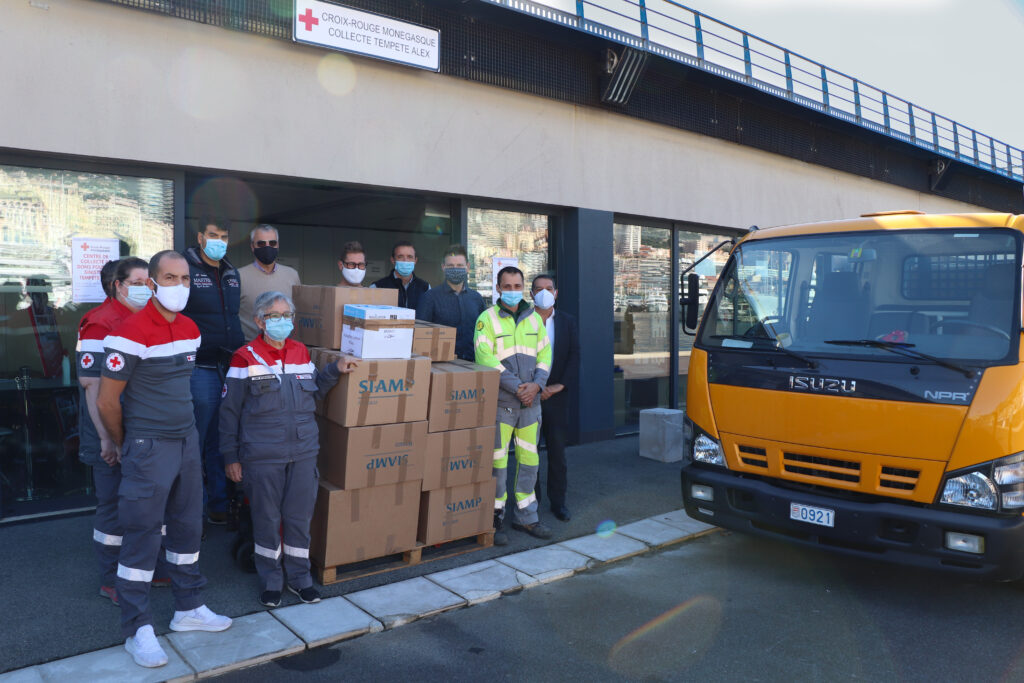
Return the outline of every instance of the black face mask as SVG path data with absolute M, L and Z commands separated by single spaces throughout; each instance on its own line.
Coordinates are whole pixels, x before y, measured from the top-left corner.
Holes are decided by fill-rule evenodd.
M 272 264 L 276 261 L 278 253 L 278 248 L 269 246 L 255 247 L 253 251 L 256 258 L 263 264 L 268 266 Z

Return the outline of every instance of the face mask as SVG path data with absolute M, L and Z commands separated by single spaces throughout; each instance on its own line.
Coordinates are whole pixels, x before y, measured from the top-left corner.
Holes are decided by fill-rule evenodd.
M 395 270 L 401 277 L 408 277 L 413 273 L 415 266 L 415 262 L 401 261 L 395 262 Z
M 212 260 L 217 261 L 221 260 L 227 252 L 227 244 L 224 240 L 208 238 L 203 248 L 204 253 Z
M 277 320 L 271 319 L 265 321 L 265 331 L 270 338 L 275 341 L 284 341 L 289 336 L 293 329 L 293 321 L 289 319 L 282 319 Z
M 523 291 L 503 291 L 501 294 L 501 301 L 506 304 L 509 308 L 515 309 L 523 299 Z
M 184 309 L 187 303 L 189 296 L 189 288 L 180 284 L 173 286 L 163 286 L 157 285 L 156 298 L 164 308 L 171 312 L 177 313 Z
M 278 248 L 269 246 L 255 247 L 253 250 L 254 255 L 259 262 L 267 266 L 271 265 L 276 261 L 278 253 Z
M 128 292 L 125 298 L 128 303 L 137 308 L 143 308 L 152 296 L 152 290 L 143 285 L 129 285 L 127 288 Z
M 446 280 L 451 284 L 458 285 L 466 282 L 468 275 L 468 271 L 466 268 L 458 267 L 448 267 L 443 269 Z
M 533 300 L 536 307 L 543 309 L 549 309 L 555 304 L 555 296 L 548 289 L 543 289 L 533 294 Z
M 342 273 L 345 280 L 352 285 L 357 285 L 361 283 L 365 277 L 366 271 L 361 269 L 355 268 L 350 269 L 348 268 L 343 268 Z

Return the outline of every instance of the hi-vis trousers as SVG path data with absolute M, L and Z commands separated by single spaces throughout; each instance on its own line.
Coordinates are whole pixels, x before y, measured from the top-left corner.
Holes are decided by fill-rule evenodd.
M 507 486 L 508 449 L 511 439 L 515 437 L 515 456 L 517 461 L 514 488 L 514 506 L 513 521 L 518 524 L 531 525 L 538 521 L 538 506 L 535 489 L 539 464 L 538 448 L 540 408 L 536 404 L 528 408 L 512 408 L 498 407 L 498 419 L 495 434 L 495 445 L 493 470 L 496 481 L 495 513 L 503 520 L 508 497 Z
M 192 610 L 203 604 L 201 589 L 207 582 L 199 570 L 198 563 L 202 529 L 202 505 L 203 489 L 201 463 L 197 432 L 193 429 L 184 439 L 125 439 L 121 462 L 122 478 L 119 490 L 119 521 L 124 531 L 117 571 L 117 589 L 121 610 L 121 625 L 124 636 L 133 636 L 139 627 L 152 623 L 149 600 L 150 586 L 161 548 L 162 530 L 166 519 L 166 535 L 163 539 L 168 575 L 171 580 L 176 611 Z

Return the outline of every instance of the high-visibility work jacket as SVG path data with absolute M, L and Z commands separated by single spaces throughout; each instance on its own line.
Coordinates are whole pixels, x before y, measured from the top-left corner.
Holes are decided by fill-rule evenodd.
M 474 339 L 476 363 L 502 370 L 498 400 L 498 407 L 518 408 L 522 405 L 515 394 L 520 384 L 534 382 L 543 390 L 546 386 L 552 362 L 552 350 L 544 322 L 531 306 L 521 306 L 515 317 L 498 304 L 486 309 L 478 316 Z M 539 408 L 539 400 L 535 399 L 534 406 Z

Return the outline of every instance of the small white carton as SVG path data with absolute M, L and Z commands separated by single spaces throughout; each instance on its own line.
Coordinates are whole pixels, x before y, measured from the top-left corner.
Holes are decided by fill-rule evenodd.
M 407 359 L 411 357 L 415 322 L 415 310 L 395 306 L 362 304 L 346 304 L 344 308 L 343 327 L 340 351 L 364 359 Z

